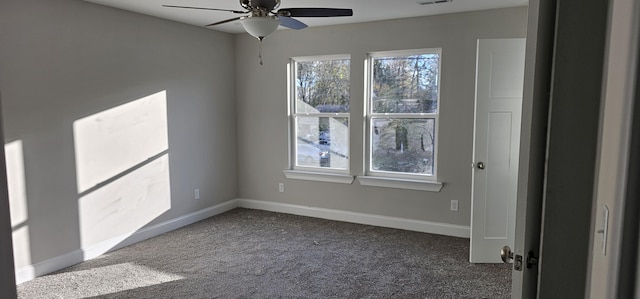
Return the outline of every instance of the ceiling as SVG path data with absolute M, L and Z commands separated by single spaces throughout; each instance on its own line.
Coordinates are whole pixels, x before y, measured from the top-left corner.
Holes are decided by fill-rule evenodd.
M 528 5 L 528 0 L 455 0 L 451 2 L 426 5 L 419 5 L 420 0 L 287 0 L 281 0 L 280 8 L 307 7 L 350 8 L 354 11 L 352 17 L 314 18 L 296 18 L 311 27 L 340 24 L 356 23 L 451 13 L 510 7 L 524 6 Z M 180 22 L 200 26 L 232 18 L 238 16 L 230 12 L 211 11 L 190 9 L 170 8 L 162 7 L 163 4 L 170 5 L 215 8 L 234 10 L 243 10 L 238 0 L 97 0 L 86 0 L 86 1 Z M 210 27 L 212 29 L 232 33 L 238 33 L 245 32 L 238 21 Z M 285 29 L 281 25 L 279 29 Z

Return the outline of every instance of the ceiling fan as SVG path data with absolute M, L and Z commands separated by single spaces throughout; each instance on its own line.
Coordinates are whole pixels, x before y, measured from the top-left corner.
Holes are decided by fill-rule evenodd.
M 168 5 L 162 5 L 165 7 L 206 10 L 223 11 L 231 12 L 237 14 L 247 14 L 245 15 L 205 25 L 212 26 L 234 21 L 239 20 L 246 31 L 251 35 L 257 38 L 261 41 L 267 36 L 276 30 L 279 25 L 289 28 L 299 30 L 307 27 L 306 24 L 293 17 L 329 17 L 352 16 L 354 12 L 350 9 L 328 8 L 289 8 L 277 9 L 280 5 L 280 0 L 239 0 L 240 4 L 244 10 L 235 10 L 211 8 Z

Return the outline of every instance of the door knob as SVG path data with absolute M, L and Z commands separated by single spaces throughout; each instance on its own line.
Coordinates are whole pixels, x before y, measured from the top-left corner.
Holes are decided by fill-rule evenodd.
M 514 255 L 509 246 L 504 246 L 501 250 L 500 254 L 501 258 L 504 263 L 510 263 L 513 259 L 513 255 Z
M 477 168 L 480 169 L 485 169 L 485 165 L 484 162 L 478 162 L 477 164 Z

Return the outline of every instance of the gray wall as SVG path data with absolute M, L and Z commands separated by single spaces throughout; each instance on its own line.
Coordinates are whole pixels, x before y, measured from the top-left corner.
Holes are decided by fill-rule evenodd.
M 236 60 L 239 191 L 242 198 L 286 203 L 462 225 L 470 225 L 470 213 L 472 141 L 475 82 L 476 41 L 480 38 L 509 38 L 524 37 L 526 32 L 527 8 L 515 8 L 358 24 L 311 28 L 299 31 L 281 30 L 266 38 L 263 45 L 264 66 L 258 64 L 258 41 L 246 35 L 238 35 L 235 40 Z M 298 56 L 341 54 L 351 54 L 351 66 L 351 145 L 352 175 L 363 174 L 362 156 L 363 104 L 364 62 L 367 52 L 442 47 L 442 55 L 438 177 L 445 185 L 440 193 L 362 186 L 357 181 L 350 185 L 285 179 L 283 170 L 288 168 L 288 135 L 286 73 L 288 58 Z M 459 212 L 450 212 L 450 202 L 454 199 L 459 200 Z M 278 193 L 278 182 L 285 182 L 286 193 Z
M 0 83 L 6 144 L 18 140 L 22 142 L 26 197 L 27 219 L 12 229 L 28 228 L 29 247 L 16 243 L 18 268 L 76 251 L 81 247 L 79 209 L 80 193 L 76 185 L 76 173 L 73 123 L 77 120 L 163 90 L 167 92 L 168 151 L 170 176 L 170 209 L 148 221 L 147 226 L 176 218 L 237 197 L 236 142 L 234 88 L 234 47 L 232 35 L 135 14 L 76 0 L 23 0 L 0 2 Z M 133 221 L 149 207 L 143 205 L 128 214 Z M 194 200 L 194 191 L 200 187 L 201 200 Z M 87 192 L 101 190 L 102 185 Z M 153 202 L 153 198 L 142 198 L 148 202 Z M 119 153 L 113 152 L 113 158 L 117 159 Z
M 14 233 L 28 227 L 27 243 L 14 244 L 18 269 L 80 250 L 83 245 L 79 201 L 147 165 L 146 161 L 88 191 L 78 190 L 73 122 L 166 89 L 170 189 L 170 209 L 148 221 L 147 226 L 170 220 L 237 197 L 313 206 L 463 225 L 469 225 L 471 181 L 469 165 L 471 160 L 476 39 L 525 37 L 526 7 L 351 25 L 278 31 L 264 41 L 264 67 L 258 64 L 258 42 L 246 35 L 232 35 L 135 14 L 76 0 L 24 0 L 0 3 L 0 83 L 6 144 L 21 141 L 24 171 L 26 220 L 13 227 Z M 352 109 L 363 110 L 363 63 L 368 51 L 439 47 L 443 49 L 441 100 L 439 179 L 447 184 L 440 193 L 370 187 L 292 180 L 285 180 L 282 170 L 287 168 L 286 64 L 291 56 L 335 54 L 352 54 Z M 362 174 L 362 135 L 353 135 L 352 140 L 353 175 Z M 352 132 L 363 131 L 362 121 L 355 112 L 352 119 Z M 460 200 L 460 212 L 449 212 L 450 199 Z M 129 215 L 132 220 L 145 215 L 145 205 Z M 286 182 L 286 193 L 278 193 L 277 182 Z M 200 188 L 202 199 L 193 200 L 193 190 Z

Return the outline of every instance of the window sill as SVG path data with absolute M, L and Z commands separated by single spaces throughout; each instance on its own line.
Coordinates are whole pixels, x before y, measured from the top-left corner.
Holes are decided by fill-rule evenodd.
M 368 186 L 382 187 L 415 190 L 435 192 L 440 192 L 444 184 L 442 182 L 430 181 L 417 180 L 405 179 L 382 177 L 364 176 L 358 176 L 357 178 L 361 185 Z
M 288 179 L 292 179 L 305 180 L 326 182 L 348 184 L 352 184 L 354 180 L 354 176 L 344 174 L 324 173 L 307 171 L 291 170 L 284 170 L 285 177 Z

